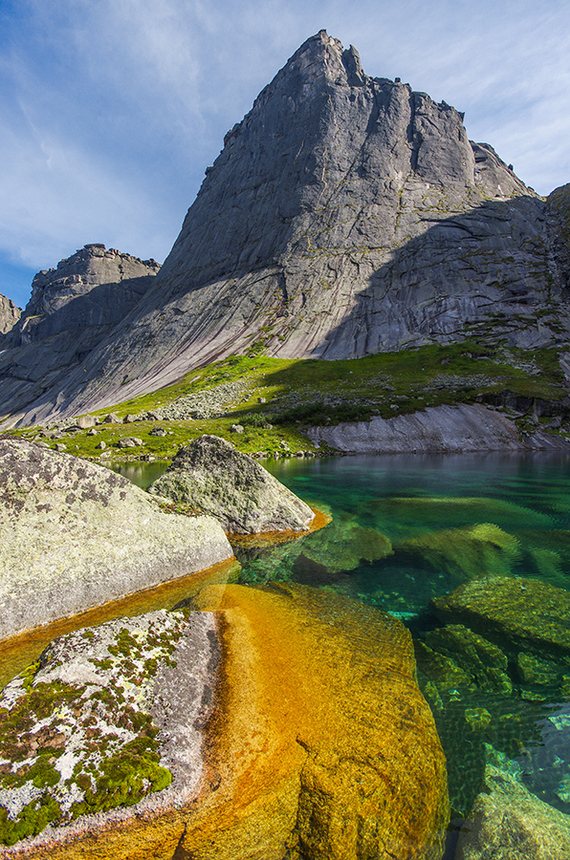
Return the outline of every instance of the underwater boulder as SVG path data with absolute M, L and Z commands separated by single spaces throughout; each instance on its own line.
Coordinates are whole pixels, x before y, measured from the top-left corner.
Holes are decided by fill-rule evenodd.
M 451 658 L 481 689 L 493 689 L 505 695 L 512 695 L 512 683 L 507 672 L 508 664 L 507 657 L 499 647 L 463 625 L 453 624 L 445 627 L 436 629 L 428 632 L 425 639 L 426 645 L 433 651 Z
M 461 828 L 454 860 L 480 860 L 491 857 L 495 860 L 566 860 L 570 855 L 570 816 L 555 809 L 534 795 L 513 776 L 491 765 L 487 765 L 482 792 L 477 797 L 470 815 Z
M 99 465 L 16 438 L 3 438 L 0 444 L 0 639 L 188 574 L 200 571 L 233 557 L 233 552 L 219 524 L 210 517 L 187 517 L 164 512 L 153 498 L 121 476 Z
M 501 643 L 503 648 L 515 654 L 521 651 L 535 654 L 539 657 L 566 663 L 570 657 L 570 592 L 536 580 L 514 577 L 488 577 L 466 583 L 449 594 L 433 599 L 430 604 L 438 618 L 444 623 L 463 624 L 489 638 Z
M 416 685 L 412 638 L 398 619 L 340 596 L 296 585 L 261 590 L 235 585 L 205 587 L 195 603 L 206 616 L 215 611 L 223 658 L 213 712 L 206 728 L 206 762 L 197 793 L 175 798 L 176 775 L 166 757 L 155 764 L 172 772 L 172 784 L 127 807 L 81 816 L 66 827 L 51 826 L 30 841 L 7 848 L 6 857 L 58 860 L 142 860 L 151 856 L 193 860 L 281 860 L 286 856 L 302 856 L 308 860 L 342 860 L 368 858 L 441 860 L 449 813 L 445 760 L 430 709 Z M 126 662 L 125 678 L 104 688 L 108 691 L 124 687 L 126 696 L 138 696 L 134 675 L 144 667 L 129 640 L 138 636 L 130 627 L 105 653 L 97 651 L 91 674 L 102 674 L 116 651 Z M 177 642 L 164 659 L 177 698 L 184 700 L 189 665 L 180 661 Z M 183 736 L 164 728 L 152 711 L 158 744 L 172 737 L 172 749 L 184 760 Z M 82 684 L 94 683 L 83 663 L 89 644 L 84 643 L 78 654 Z M 206 708 L 197 717 L 201 727 L 207 721 L 209 697 L 204 697 Z M 62 770 L 65 751 L 52 765 Z M 143 685 L 142 699 L 148 703 L 148 688 Z M 177 611 L 173 625 L 184 624 Z M 70 682 L 60 666 L 61 681 Z M 91 738 L 96 751 L 100 739 Z
M 453 578 L 461 580 L 508 574 L 514 563 L 520 558 L 520 548 L 518 540 L 492 523 L 482 523 L 469 527 L 431 532 L 394 543 L 396 559 L 406 559 L 415 564 L 427 565 L 435 570 L 444 572 Z
M 404 538 L 420 534 L 428 530 L 463 528 L 483 523 L 490 523 L 510 531 L 515 528 L 546 529 L 553 525 L 553 519 L 547 514 L 500 498 L 488 497 L 448 496 L 412 496 L 408 497 L 389 497 L 367 501 L 360 512 L 365 516 L 372 510 L 378 526 L 395 539 L 396 535 Z
M 293 493 L 250 457 L 238 451 L 228 442 L 214 435 L 203 435 L 179 450 L 166 472 L 149 487 L 149 492 L 174 502 L 194 507 L 218 520 L 227 534 L 250 534 L 279 531 L 306 532 L 315 516 L 314 512 Z

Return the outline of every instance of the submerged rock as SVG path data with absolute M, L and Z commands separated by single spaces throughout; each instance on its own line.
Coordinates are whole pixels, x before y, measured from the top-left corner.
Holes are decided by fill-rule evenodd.
M 148 795 L 168 787 L 179 803 L 196 795 L 204 777 L 202 733 L 213 707 L 219 651 L 213 614 L 159 611 L 129 619 L 120 619 L 69 634 L 51 644 L 33 666 L 5 687 L 0 699 L 0 843 L 10 845 L 27 836 L 36 836 L 51 822 L 56 832 L 81 815 L 134 805 Z M 163 794 L 158 806 L 169 800 Z
M 21 439 L 3 438 L 0 444 L 0 638 L 61 618 L 174 578 L 202 570 L 232 557 L 233 552 L 219 524 L 210 517 L 190 518 L 163 512 L 154 499 L 122 477 L 102 467 Z
M 226 534 L 247 534 L 277 531 L 306 532 L 315 515 L 309 507 L 250 457 L 236 450 L 229 442 L 212 435 L 204 435 L 180 449 L 167 471 L 149 487 L 149 492 L 178 503 L 183 503 L 213 516 L 220 522 Z
M 512 684 L 507 673 L 508 658 L 500 648 L 462 625 L 450 625 L 445 627 L 428 632 L 426 636 L 426 645 L 433 651 L 451 658 L 460 668 L 470 676 L 470 680 L 475 681 L 478 687 L 484 689 L 493 689 L 505 695 L 510 695 L 512 691 Z
M 548 515 L 500 498 L 459 496 L 418 496 L 405 497 L 388 497 L 365 502 L 360 511 L 365 515 L 371 507 L 376 519 L 389 534 L 394 535 L 402 534 L 406 538 L 411 535 L 419 536 L 429 529 L 448 529 L 452 527 L 461 528 L 488 523 L 511 531 L 516 526 L 519 530 L 523 527 L 546 528 L 553 526 L 553 519 Z M 556 533 L 550 531 L 554 538 Z
M 392 555 L 392 545 L 388 538 L 375 529 L 362 527 L 355 521 L 344 522 L 335 520 L 303 542 L 296 546 L 302 548 L 295 562 L 296 569 L 310 568 L 319 569 L 329 574 L 354 570 L 364 561 L 371 562 Z M 296 547 L 292 547 L 293 554 Z
M 536 580 L 511 577 L 491 577 L 469 582 L 447 595 L 433 599 L 432 605 L 438 617 L 444 622 L 464 624 L 487 637 L 501 642 L 503 647 L 515 653 L 522 651 L 533 653 L 542 658 L 549 657 L 567 662 L 570 658 L 570 592 Z
M 448 816 L 445 762 L 431 713 L 417 686 L 411 637 L 402 624 L 392 617 L 334 594 L 298 586 L 260 590 L 238 586 L 210 586 L 199 594 L 197 607 L 218 613 L 223 659 L 217 708 L 208 730 L 208 772 L 199 795 L 167 804 L 176 784 L 175 770 L 159 745 L 160 764 L 173 773 L 172 787 L 162 791 L 153 807 L 147 797 L 128 810 L 115 810 L 79 819 L 68 827 L 51 827 L 32 841 L 7 850 L 6 856 L 52 860 L 123 860 L 155 856 L 189 860 L 277 860 L 301 856 L 307 860 L 343 860 L 373 857 L 397 860 L 441 858 Z M 180 666 L 178 647 L 164 659 L 171 677 L 175 702 L 184 700 L 187 666 Z M 130 655 L 119 650 L 126 696 L 138 695 L 131 678 L 141 667 L 136 644 L 133 670 L 129 664 Z M 84 666 L 84 648 L 78 649 L 80 683 L 89 683 Z M 168 733 L 152 710 L 160 745 Z M 171 745 L 183 760 L 185 746 L 176 736 Z M 131 644 L 126 634 L 119 634 L 118 647 Z M 95 664 L 94 675 L 108 670 Z M 140 698 L 148 703 L 148 687 Z M 170 621 L 177 630 L 182 620 Z M 157 648 L 169 641 L 162 637 Z
M 482 523 L 468 528 L 437 531 L 402 541 L 394 545 L 395 556 L 411 558 L 414 562 L 425 564 L 437 570 L 444 571 L 456 579 L 463 580 L 510 573 L 512 566 L 519 558 L 521 553 L 518 540 L 497 526 L 490 523 Z
M 570 817 L 548 805 L 529 792 L 525 786 L 512 776 L 489 764 L 485 772 L 485 779 L 482 792 L 478 795 L 469 818 L 462 827 L 454 860 L 529 860 L 566 860 L 570 855 Z

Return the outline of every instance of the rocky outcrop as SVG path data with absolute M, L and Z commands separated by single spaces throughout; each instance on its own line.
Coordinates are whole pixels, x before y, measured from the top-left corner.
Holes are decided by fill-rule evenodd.
M 570 817 L 548 805 L 529 792 L 527 788 L 513 777 L 489 764 L 486 769 L 483 789 L 476 800 L 471 814 L 462 827 L 454 860 L 480 860 L 491 857 L 495 860 L 565 860 L 570 854 Z
M 0 639 L 183 575 L 202 570 L 232 557 L 233 553 L 219 524 L 210 517 L 187 517 L 163 512 L 153 498 L 118 475 L 104 468 L 20 439 L 5 438 L 0 441 L 0 567 L 3 572 L 0 584 Z
M 41 271 L 33 279 L 31 297 L 20 318 L 15 320 L 4 342 L 5 352 L 0 353 L 0 416 L 16 412 L 27 405 L 52 386 L 58 387 L 63 377 L 74 367 L 81 365 L 89 354 L 140 299 L 148 289 L 160 267 L 153 259 L 145 261 L 99 244 L 90 244 L 58 263 L 57 268 Z
M 431 713 L 416 684 L 411 636 L 398 620 L 343 597 L 298 586 L 260 590 L 240 586 L 210 587 L 200 592 L 198 607 L 218 614 L 223 658 L 216 712 L 208 728 L 208 771 L 197 799 L 168 804 L 170 788 L 163 792 L 162 808 L 147 806 L 150 798 L 129 809 L 80 818 L 71 826 L 50 828 L 30 842 L 6 850 L 6 856 L 44 860 L 140 860 L 152 856 L 191 860 L 275 860 L 299 854 L 308 860 L 344 860 L 348 858 L 389 857 L 395 860 L 440 860 L 449 816 L 445 762 Z M 92 673 L 113 672 L 122 661 L 128 682 L 139 669 L 142 636 L 129 626 L 130 634 L 118 634 L 118 649 L 106 647 L 110 657 L 96 662 Z M 180 648 L 176 636 L 167 671 L 173 679 L 174 704 L 185 699 L 185 667 L 178 664 Z M 138 693 L 129 683 L 121 682 L 127 698 Z M 54 770 L 62 769 L 64 755 L 51 765 Z M 154 647 L 163 649 L 168 640 L 164 636 Z M 89 666 L 79 660 L 82 678 Z M 60 732 L 67 732 L 67 709 Z M 159 746 L 166 733 L 162 729 L 156 737 Z M 55 671 L 67 680 L 63 666 Z M 167 756 L 158 764 L 170 767 Z M 32 743 L 27 733 L 21 743 Z M 151 711 L 156 727 L 162 725 Z M 124 737 L 122 726 L 114 734 Z
M 213 709 L 220 653 L 214 617 L 209 613 L 184 613 L 161 610 L 131 619 L 120 619 L 72 633 L 51 643 L 38 661 L 5 688 L 0 698 L 0 844 L 10 845 L 26 837 L 36 836 L 52 823 L 55 840 L 62 831 L 69 836 L 71 823 L 80 816 L 138 805 L 148 812 L 173 802 L 182 803 L 194 798 L 205 781 L 203 732 Z
M 424 411 L 401 415 L 387 419 L 376 417 L 368 421 L 344 423 L 326 427 L 310 427 L 305 431 L 314 444 L 324 443 L 343 453 L 455 452 L 498 451 L 520 451 L 531 449 L 570 449 L 570 444 L 559 437 L 539 431 L 522 441 L 515 423 L 504 416 L 477 404 L 460 404 L 455 406 L 427 407 Z
M 6 335 L 17 323 L 22 313 L 21 309 L 16 306 L 12 300 L 0 294 L 0 349 L 2 344 L 2 335 Z
M 295 532 L 307 531 L 315 515 L 309 507 L 249 456 L 238 451 L 227 441 L 212 435 L 203 435 L 179 451 L 166 472 L 149 487 L 150 493 L 199 510 L 216 518 L 227 534 L 247 534 L 290 531 Z
M 258 97 L 248 115 L 226 135 L 222 152 L 210 168 L 179 236 L 152 289 L 106 340 L 56 387 L 50 382 L 27 407 L 23 421 L 40 420 L 50 413 L 78 414 L 153 390 L 180 378 L 189 369 L 227 355 L 254 349 L 279 357 L 348 358 L 436 342 L 449 343 L 474 335 L 492 345 L 500 339 L 522 347 L 566 346 L 570 324 L 566 290 L 566 262 L 558 236 L 565 210 L 550 206 L 519 180 L 488 144 L 469 142 L 461 113 L 400 82 L 366 75 L 356 53 L 322 31 L 305 42 Z

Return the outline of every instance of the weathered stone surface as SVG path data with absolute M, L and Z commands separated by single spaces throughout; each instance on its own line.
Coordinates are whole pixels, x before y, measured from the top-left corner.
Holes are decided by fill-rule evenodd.
M 23 845 L 20 857 L 41 860 L 143 860 L 152 856 L 185 860 L 281 860 L 301 854 L 307 860 L 362 860 L 369 858 L 440 860 L 448 815 L 445 761 L 429 708 L 416 686 L 411 636 L 398 620 L 343 597 L 298 586 L 264 591 L 238 586 L 212 587 L 199 594 L 199 608 L 219 612 L 224 660 L 218 715 L 211 725 L 210 782 L 196 801 L 154 814 L 136 815 L 138 806 L 130 812 L 131 819 L 106 818 L 87 819 L 59 843 Z
M 524 185 L 487 144 L 469 142 L 459 111 L 404 84 L 364 74 L 357 53 L 323 31 L 306 41 L 257 98 L 249 114 L 226 135 L 223 150 L 208 172 L 175 244 L 155 282 L 138 305 L 78 367 L 27 406 L 24 421 L 40 420 L 51 412 L 77 413 L 136 396 L 176 380 L 193 367 L 256 346 L 275 356 L 338 359 L 435 342 L 457 342 L 471 332 L 494 341 L 499 337 L 520 346 L 566 345 L 570 326 L 566 292 L 566 264 L 554 237 L 559 234 L 560 215 Z
M 131 806 L 154 792 L 161 792 L 146 809 L 168 805 L 174 796 L 179 804 L 197 795 L 204 778 L 203 732 L 214 705 L 219 650 L 215 620 L 211 613 L 183 613 L 161 610 L 131 619 L 120 619 L 72 633 L 50 644 L 35 664 L 6 687 L 0 698 L 0 843 L 9 845 L 25 837 L 38 835 L 49 822 L 55 826 L 54 839 L 78 816 Z
M 505 450 L 520 451 L 530 448 L 558 447 L 570 449 L 569 442 L 538 432 L 532 439 L 521 441 L 516 425 L 507 418 L 480 405 L 461 404 L 456 406 L 446 406 L 428 407 L 423 411 L 387 419 L 376 417 L 368 421 L 340 424 L 328 427 L 308 427 L 306 433 L 314 444 L 323 442 L 344 453 L 458 452 Z
M 0 445 L 0 638 L 80 611 L 176 577 L 201 570 L 231 557 L 233 553 L 219 524 L 210 517 L 190 518 L 162 512 L 154 499 L 122 477 L 104 468 L 20 439 L 4 438 Z
M 488 764 L 485 773 L 485 780 L 482 792 L 478 795 L 469 819 L 463 824 L 454 860 L 518 860 L 566 860 L 570 855 L 570 817 L 548 805 L 529 792 L 527 788 L 512 776 Z
M 314 513 L 309 507 L 250 457 L 236 450 L 229 442 L 213 435 L 204 435 L 180 449 L 167 471 L 148 488 L 150 493 L 195 507 L 216 518 L 227 533 L 246 534 L 279 531 L 305 532 L 314 518 Z
M 549 656 L 565 660 L 570 659 L 570 592 L 536 580 L 500 576 L 475 580 L 461 586 L 450 594 L 434 599 L 431 604 L 439 618 L 444 622 L 464 624 L 490 638 L 495 638 L 516 653 L 520 651 L 534 652 L 540 657 Z
M 26 307 L 4 340 L 5 351 L 0 356 L 0 416 L 25 408 L 47 389 L 60 387 L 64 376 L 74 367 L 82 367 L 86 357 L 139 300 L 148 289 L 160 267 L 154 260 L 145 261 L 102 245 L 87 245 L 70 257 L 59 262 L 57 268 L 39 272 L 33 280 L 31 297 Z
M 0 294 L 0 336 L 7 334 L 17 323 L 22 313 L 21 309 L 16 306 L 12 300 Z M 0 338 L 0 345 L 2 341 L 1 336 Z

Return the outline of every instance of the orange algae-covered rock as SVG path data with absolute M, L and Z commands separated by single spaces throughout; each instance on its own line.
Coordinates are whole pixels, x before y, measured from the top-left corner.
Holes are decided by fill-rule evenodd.
M 54 860 L 236 860 L 296 860 L 365 860 L 440 860 L 448 814 L 445 760 L 430 711 L 417 686 L 411 636 L 398 620 L 332 592 L 291 585 L 262 590 L 233 585 L 211 586 L 201 590 L 198 608 L 217 611 L 222 635 L 223 671 L 218 712 L 210 727 L 211 749 L 209 774 L 201 795 L 190 804 L 122 821 L 86 823 L 83 833 L 61 845 L 15 855 Z
M 258 852 L 241 844 L 228 858 L 282 858 L 285 846 L 296 841 L 302 856 L 311 860 L 350 860 L 358 858 L 440 858 L 448 810 L 445 762 L 430 710 L 417 687 L 411 637 L 402 624 L 394 618 L 336 594 L 295 585 L 264 591 L 237 586 L 209 588 L 200 594 L 202 608 L 222 611 L 225 621 L 226 662 L 224 715 L 218 728 L 221 781 L 233 785 L 237 831 L 247 830 L 251 813 L 255 820 L 254 836 L 272 835 L 275 847 Z M 216 852 L 217 833 L 211 833 L 213 851 L 204 846 L 203 834 L 190 827 L 180 846 L 180 858 L 206 860 L 227 855 Z M 286 816 L 282 810 L 280 833 L 272 816 L 278 795 L 288 806 L 296 831 L 287 834 Z

